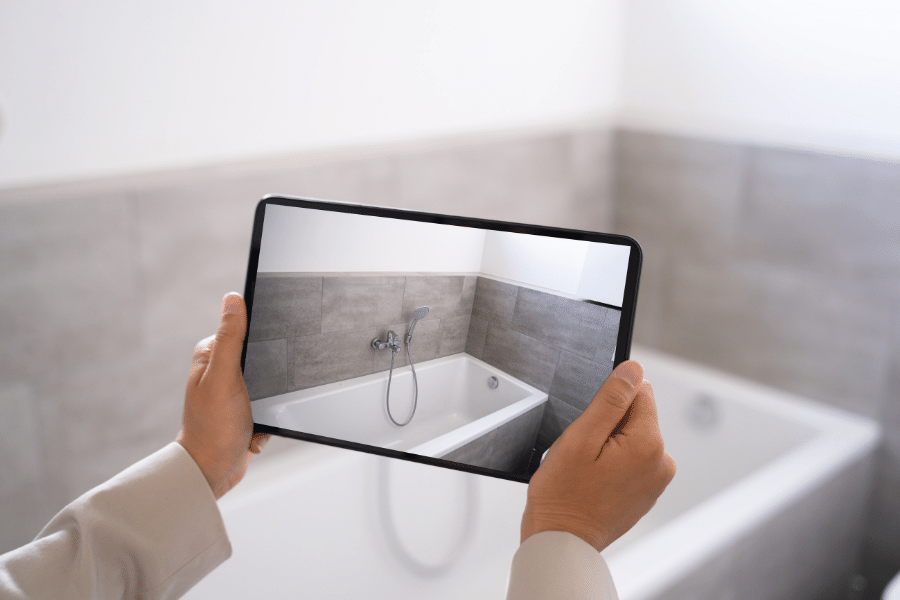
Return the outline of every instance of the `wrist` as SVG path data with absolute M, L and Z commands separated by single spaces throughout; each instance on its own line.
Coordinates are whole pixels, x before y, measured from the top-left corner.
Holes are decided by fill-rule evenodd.
M 206 480 L 216 500 L 220 499 L 226 490 L 225 490 L 220 478 L 215 475 L 215 469 L 211 466 L 209 461 L 204 457 L 202 452 L 187 440 L 183 434 L 179 434 L 176 440 L 189 454 Z
M 610 544 L 600 532 L 596 524 L 586 523 L 583 518 L 570 515 L 546 514 L 535 513 L 526 508 L 521 525 L 521 542 L 538 533 L 552 531 L 569 533 L 579 538 L 600 552 Z

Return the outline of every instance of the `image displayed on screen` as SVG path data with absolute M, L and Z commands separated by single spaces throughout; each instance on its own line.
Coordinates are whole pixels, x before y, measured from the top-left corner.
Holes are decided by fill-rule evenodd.
M 585 409 L 613 368 L 630 251 L 630 246 L 266 204 L 244 370 L 254 423 L 530 477 L 557 436 Z

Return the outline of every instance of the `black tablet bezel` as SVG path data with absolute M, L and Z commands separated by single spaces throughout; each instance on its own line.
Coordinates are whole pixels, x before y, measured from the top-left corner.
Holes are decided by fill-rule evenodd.
M 408 210 L 275 195 L 267 195 L 256 206 L 244 294 L 248 315 L 247 334 L 252 316 L 253 301 L 266 206 L 277 205 L 457 226 L 629 246 L 630 251 L 614 363 L 614 367 L 629 358 L 633 331 L 642 260 L 642 250 L 636 240 L 627 236 L 517 223 L 421 212 Z M 266 433 L 430 465 L 475 473 L 512 481 L 528 483 L 531 477 L 439 459 L 296 431 L 263 424 L 253 423 L 253 433 Z M 245 335 L 241 359 L 242 372 L 245 364 L 249 336 Z

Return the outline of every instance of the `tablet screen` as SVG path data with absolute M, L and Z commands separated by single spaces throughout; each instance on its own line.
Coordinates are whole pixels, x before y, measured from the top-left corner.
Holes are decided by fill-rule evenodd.
M 244 359 L 244 376 L 251 401 L 255 430 L 527 482 L 553 441 L 583 411 L 614 367 L 628 356 L 640 265 L 640 247 L 628 237 L 300 199 L 266 198 L 257 209 L 246 288 L 249 322 Z

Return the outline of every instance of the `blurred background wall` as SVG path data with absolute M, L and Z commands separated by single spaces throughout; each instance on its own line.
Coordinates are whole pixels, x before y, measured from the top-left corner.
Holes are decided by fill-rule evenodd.
M 900 565 L 900 120 L 900 11 L 886 1 L 567 0 L 562 2 L 306 2 L 158 2 L 0 3 L 0 453 L 0 552 L 24 543 L 65 503 L 174 437 L 193 344 L 215 330 L 221 294 L 242 289 L 253 207 L 262 194 L 273 192 L 630 234 L 645 247 L 636 341 L 881 420 L 884 427 L 860 554 L 870 596 Z

